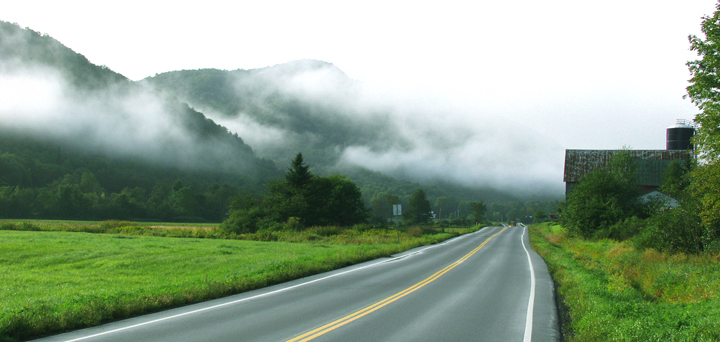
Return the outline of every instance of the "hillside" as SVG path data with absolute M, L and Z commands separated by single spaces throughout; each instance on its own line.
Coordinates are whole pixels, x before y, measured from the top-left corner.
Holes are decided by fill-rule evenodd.
M 478 144 L 493 137 L 457 121 L 443 128 L 442 113 L 400 108 L 374 96 L 332 64 L 314 60 L 302 60 L 259 69 L 230 71 L 213 69 L 172 71 L 134 82 L 104 66 L 98 66 L 51 37 L 4 22 L 0 24 L 0 86 L 4 89 L 0 106 L 0 171 L 0 217 L 221 221 L 232 198 L 243 191 L 259 194 L 268 180 L 280 177 L 296 152 L 302 152 L 314 172 L 320 175 L 344 174 L 359 185 L 367 206 L 385 202 L 390 194 L 405 203 L 416 189 L 423 188 L 432 203 L 439 197 L 448 197 L 462 216 L 468 214 L 467 202 L 481 200 L 487 203 L 517 201 L 515 194 L 499 187 L 492 174 L 474 171 L 470 168 L 496 169 L 492 162 L 472 158 Z
M 456 197 L 462 201 L 507 201 L 516 199 L 515 195 L 485 186 L 465 186 L 446 178 L 426 177 L 413 169 L 401 170 L 392 173 L 372 171 L 356 160 L 348 161 L 349 151 L 367 151 L 391 154 L 395 151 L 412 154 L 423 144 L 429 143 L 439 149 L 456 147 L 466 142 L 460 140 L 471 134 L 462 130 L 449 133 L 438 131 L 431 127 L 425 127 L 422 121 L 406 123 L 409 127 L 420 126 L 421 135 L 408 135 L 406 124 L 392 118 L 396 109 L 380 104 L 370 104 L 360 85 L 331 63 L 314 60 L 301 60 L 264 68 L 247 70 L 226 70 L 210 69 L 171 71 L 144 79 L 142 83 L 178 98 L 242 135 L 262 157 L 272 159 L 277 165 L 286 165 L 297 152 L 302 152 L 309 164 L 320 174 L 342 173 L 347 175 L 361 187 L 366 202 L 370 203 L 373 198 L 386 193 L 395 194 L 406 200 L 415 189 L 423 187 L 432 199 L 443 196 Z
M 355 98 L 353 83 L 341 70 L 329 63 L 313 60 L 301 60 L 259 69 L 231 71 L 212 69 L 171 71 L 148 78 L 142 81 L 174 96 L 216 119 L 248 135 L 257 135 L 249 127 L 259 128 L 267 137 L 258 137 L 253 145 L 265 156 L 278 163 L 288 163 L 301 145 L 309 163 L 319 166 L 334 166 L 339 160 L 344 147 L 355 145 L 371 145 L 381 149 L 398 142 L 387 119 L 383 120 L 381 113 L 363 112 L 352 103 Z
M 6 217 L 83 218 L 128 218 L 185 219 L 219 221 L 225 213 L 229 197 L 241 190 L 258 191 L 263 183 L 282 174 L 271 161 L 259 158 L 241 138 L 173 97 L 157 93 L 105 67 L 92 64 L 84 57 L 49 36 L 0 21 L 0 70 L 3 93 L 0 105 L 0 187 L 0 215 Z

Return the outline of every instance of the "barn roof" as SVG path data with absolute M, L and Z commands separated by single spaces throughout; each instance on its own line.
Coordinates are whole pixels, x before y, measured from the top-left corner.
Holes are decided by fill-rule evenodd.
M 683 150 L 628 150 L 635 160 L 638 167 L 637 184 L 644 186 L 657 186 L 661 185 L 663 172 L 673 160 L 683 160 L 687 158 L 689 151 Z M 588 173 L 598 168 L 605 167 L 613 155 L 622 150 L 566 150 L 564 176 L 564 182 L 569 183 L 577 183 L 584 176 Z

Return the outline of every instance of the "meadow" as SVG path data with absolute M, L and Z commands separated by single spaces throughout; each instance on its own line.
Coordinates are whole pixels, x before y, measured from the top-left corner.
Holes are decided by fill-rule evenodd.
M 99 324 L 106 322 L 246 291 L 397 253 L 418 246 L 439 242 L 460 233 L 436 233 L 417 229 L 401 232 L 399 242 L 397 232 L 361 226 L 353 228 L 317 227 L 301 232 L 271 232 L 247 236 L 223 236 L 211 225 L 153 228 L 143 224 L 129 222 L 3 221 L 0 225 L 0 306 L 0 341 L 20 340 Z M 168 237 L 183 234 L 182 238 Z
M 565 341 L 720 341 L 720 255 L 714 253 L 695 255 L 661 253 L 653 249 L 636 249 L 630 241 L 620 242 L 609 240 L 589 241 L 570 236 L 562 226 L 551 224 L 530 226 L 531 245 L 545 260 L 556 282 L 557 292 L 564 303 L 561 314 L 564 318 L 563 331 Z

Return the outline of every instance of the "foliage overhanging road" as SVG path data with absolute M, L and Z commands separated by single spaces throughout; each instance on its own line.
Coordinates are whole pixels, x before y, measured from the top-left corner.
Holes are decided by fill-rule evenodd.
M 381 259 L 335 271 L 243 294 L 46 338 L 44 341 L 304 341 L 436 341 L 441 340 L 464 341 L 528 341 L 556 341 L 559 337 L 552 282 L 544 262 L 529 246 L 526 227 L 489 227 L 437 245 L 415 249 L 391 258 Z

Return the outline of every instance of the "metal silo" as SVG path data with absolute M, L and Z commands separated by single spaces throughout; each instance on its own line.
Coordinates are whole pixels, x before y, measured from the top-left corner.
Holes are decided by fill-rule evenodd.
M 667 128 L 666 141 L 666 150 L 693 150 L 693 146 L 691 142 L 692 137 L 695 135 L 695 129 L 692 125 L 691 121 L 682 119 L 678 119 L 675 125 Z

